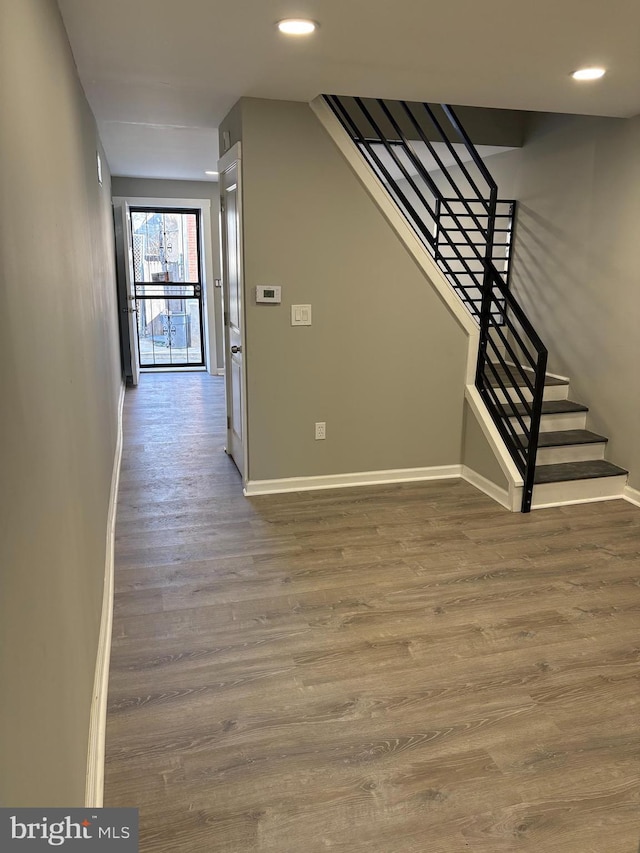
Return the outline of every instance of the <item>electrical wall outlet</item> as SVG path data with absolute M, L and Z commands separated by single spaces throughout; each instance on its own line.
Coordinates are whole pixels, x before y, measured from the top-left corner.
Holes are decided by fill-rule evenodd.
M 326 439 L 326 422 L 315 422 L 315 440 L 321 440 Z

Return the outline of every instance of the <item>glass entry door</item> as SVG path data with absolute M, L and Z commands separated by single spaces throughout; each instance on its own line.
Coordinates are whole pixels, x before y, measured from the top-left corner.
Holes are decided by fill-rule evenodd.
M 132 207 L 130 211 L 134 286 L 136 303 L 140 361 L 140 368 L 192 367 L 204 366 L 202 284 L 200 248 L 200 223 L 198 210 L 182 209 Z

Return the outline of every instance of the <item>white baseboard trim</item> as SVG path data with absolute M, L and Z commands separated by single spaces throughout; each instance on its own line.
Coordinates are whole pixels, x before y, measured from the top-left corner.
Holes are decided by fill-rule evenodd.
M 107 699 L 113 614 L 114 578 L 114 549 L 117 502 L 123 443 L 123 409 L 125 389 L 124 383 L 120 390 L 117 414 L 117 433 L 107 519 L 105 569 L 101 619 L 93 690 L 90 715 L 89 735 L 85 797 L 85 806 L 89 808 L 101 808 L 103 804 Z
M 252 496 L 302 491 L 388 484 L 457 478 L 462 477 L 462 465 L 450 465 L 420 468 L 398 469 L 303 477 L 248 481 L 244 489 L 244 494 L 248 497 Z
M 635 489 L 628 485 L 623 489 L 623 498 L 636 506 L 640 507 L 640 490 Z
M 500 487 L 488 479 L 467 466 L 463 464 L 462 469 L 462 478 L 510 511 L 512 510 L 512 502 L 510 496 L 509 491 Z

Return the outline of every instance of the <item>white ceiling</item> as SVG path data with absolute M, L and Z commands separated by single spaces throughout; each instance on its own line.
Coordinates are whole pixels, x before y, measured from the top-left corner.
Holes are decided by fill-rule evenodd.
M 322 92 L 506 108 L 628 117 L 640 113 L 640 0 L 397 0 L 155 0 L 58 0 L 84 88 L 95 113 L 113 174 L 203 180 L 205 169 L 216 169 L 218 123 L 241 96 L 309 101 Z M 316 34 L 306 39 L 289 39 L 275 30 L 274 21 L 291 16 L 311 17 L 322 24 Z M 608 67 L 607 77 L 594 83 L 578 84 L 569 77 L 572 71 L 588 64 Z

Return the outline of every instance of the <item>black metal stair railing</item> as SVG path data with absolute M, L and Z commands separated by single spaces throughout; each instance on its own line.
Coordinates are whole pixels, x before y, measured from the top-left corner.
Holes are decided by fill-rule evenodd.
M 453 280 L 443 261 L 448 262 L 457 278 L 462 278 L 467 274 L 459 267 L 459 261 L 453 256 L 450 246 L 455 245 L 466 258 L 478 278 L 482 278 L 484 271 L 484 259 L 470 256 L 467 246 L 469 239 L 475 242 L 482 241 L 482 234 L 464 213 L 462 204 L 472 205 L 476 214 L 481 221 L 488 217 L 476 199 L 464 199 L 463 204 L 458 199 L 450 198 L 446 200 L 454 207 L 465 228 L 465 238 L 460 238 L 458 229 L 452 218 L 442 211 L 442 206 L 438 198 L 435 202 L 435 235 L 434 258 L 456 289 L 458 280 Z M 498 199 L 496 205 L 494 235 L 491 259 L 494 265 L 502 274 L 509 288 L 511 268 L 511 248 L 517 204 L 515 199 Z M 474 316 L 480 316 L 482 291 L 477 290 L 477 300 L 467 307 Z M 472 288 L 477 282 L 467 282 Z
M 531 507 L 547 357 L 547 350 L 509 288 L 512 233 L 516 206 L 515 201 L 498 199 L 498 187 L 451 106 L 328 95 L 324 98 L 481 328 L 475 383 L 524 481 L 522 512 L 528 512 Z
M 480 321 L 479 348 L 475 383 L 524 481 L 521 511 L 527 512 L 531 510 L 547 361 L 547 350 L 521 307 L 492 263 L 488 262 Z M 497 320 L 498 312 L 503 312 L 502 323 Z

